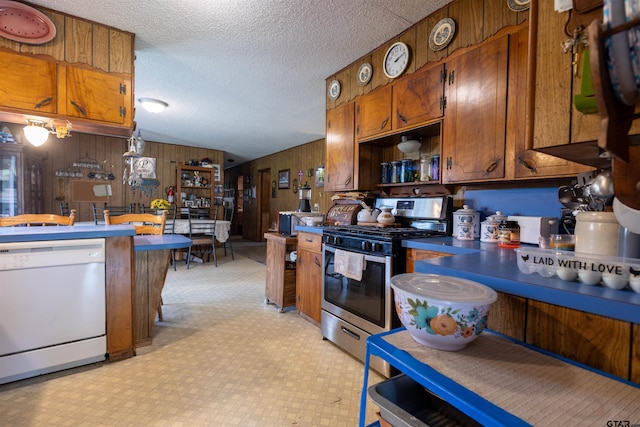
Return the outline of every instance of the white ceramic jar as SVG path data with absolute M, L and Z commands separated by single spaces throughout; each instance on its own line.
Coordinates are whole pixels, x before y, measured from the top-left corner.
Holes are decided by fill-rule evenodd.
M 391 224 L 395 222 L 395 218 L 391 211 L 392 211 L 393 208 L 389 207 L 382 207 L 380 208 L 381 212 L 377 217 L 377 222 L 383 224 Z
M 575 238 L 575 252 L 580 253 L 611 256 L 617 256 L 618 246 L 618 239 L 620 226 L 613 212 L 580 212 L 576 215 Z
M 487 216 L 486 220 L 480 224 L 480 241 L 488 243 L 498 243 L 498 227 L 503 220 L 507 220 L 507 216 L 503 215 L 501 211 L 497 211 L 494 215 Z
M 480 237 L 480 214 L 476 211 L 467 205 L 463 205 L 463 208 L 458 210 L 453 213 L 453 236 L 459 240 L 473 240 Z

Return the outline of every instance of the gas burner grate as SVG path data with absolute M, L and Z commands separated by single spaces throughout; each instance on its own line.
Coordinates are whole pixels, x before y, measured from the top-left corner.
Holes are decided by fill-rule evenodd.
M 339 235 L 357 235 L 365 237 L 392 238 L 424 237 L 443 234 L 430 230 L 420 229 L 412 227 L 383 227 L 363 225 L 354 225 L 350 226 L 346 226 L 328 227 L 323 231 L 328 234 Z

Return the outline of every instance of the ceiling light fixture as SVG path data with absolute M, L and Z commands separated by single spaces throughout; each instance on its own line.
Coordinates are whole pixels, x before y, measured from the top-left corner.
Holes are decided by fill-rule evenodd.
M 404 153 L 413 153 L 419 150 L 421 146 L 421 142 L 418 140 L 408 136 L 401 136 L 401 142 L 396 146 L 400 151 Z
M 44 144 L 47 140 L 50 133 L 55 135 L 60 138 L 70 137 L 72 126 L 70 122 L 63 126 L 55 126 L 53 120 L 50 120 L 47 124 L 45 121 L 32 119 L 27 119 L 27 125 L 23 129 L 26 139 L 34 146 L 38 147 Z M 46 129 L 48 125 L 49 129 Z
M 163 111 L 169 105 L 165 102 L 157 99 L 151 98 L 139 98 L 138 101 L 148 112 L 155 113 L 159 113 Z

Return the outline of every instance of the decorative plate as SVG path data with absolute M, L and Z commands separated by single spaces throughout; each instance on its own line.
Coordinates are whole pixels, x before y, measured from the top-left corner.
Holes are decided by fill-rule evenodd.
M 507 0 L 507 4 L 510 9 L 515 12 L 519 12 L 528 10 L 530 5 L 530 0 Z
M 437 51 L 441 50 L 447 47 L 452 40 L 455 34 L 456 30 L 456 25 L 454 20 L 450 18 L 444 18 L 435 25 L 430 34 L 429 39 L 429 45 L 432 50 Z
M 341 86 L 339 81 L 335 79 L 329 83 L 328 94 L 328 95 L 331 100 L 335 100 L 339 97 L 341 90 Z
M 0 36 L 17 42 L 36 45 L 43 44 L 52 40 L 56 34 L 56 29 L 54 24 L 51 19 L 36 9 L 25 4 L 7 0 L 0 0 Z
M 634 105 L 636 101 L 638 94 L 630 57 L 629 40 L 626 32 L 621 32 L 604 39 L 604 43 L 607 53 L 607 63 L 612 86 L 617 98 L 623 103 L 627 105 Z M 618 26 L 624 23 L 626 19 L 625 7 L 622 1 L 605 0 L 603 7 L 603 14 L 604 28 L 609 29 Z
M 372 76 L 373 71 L 372 66 L 371 64 L 367 62 L 368 63 L 363 63 L 359 68 L 357 74 L 357 81 L 358 85 L 363 86 L 365 86 L 370 80 Z

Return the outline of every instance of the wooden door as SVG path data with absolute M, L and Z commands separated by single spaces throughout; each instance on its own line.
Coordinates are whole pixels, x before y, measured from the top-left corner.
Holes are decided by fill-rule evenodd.
M 2 84 L 0 88 L 0 105 L 9 108 L 45 113 L 56 113 L 56 64 L 30 56 L 25 56 L 7 52 L 0 52 L 0 74 L 2 78 Z
M 76 67 L 66 67 L 66 116 L 75 117 L 104 122 L 126 125 L 130 121 L 131 111 L 131 85 L 126 82 L 124 78 L 117 75 L 109 74 Z
M 355 154 L 354 125 L 354 103 L 348 103 L 331 110 L 327 111 L 326 152 L 325 161 L 326 172 L 325 187 L 325 191 L 339 191 L 350 190 L 354 188 Z
M 446 102 L 443 126 L 443 152 L 441 161 L 442 183 L 475 180 L 484 180 L 504 177 L 505 164 L 507 84 L 508 46 L 508 36 L 504 36 L 459 55 L 447 62 L 448 76 L 445 86 Z
M 400 129 L 442 117 L 444 110 L 443 106 L 444 94 L 444 64 L 438 64 L 434 66 L 429 66 L 415 73 L 398 80 L 393 87 L 393 102 L 392 129 Z
M 357 139 L 361 139 L 377 135 L 386 131 L 390 131 L 392 126 L 391 111 L 392 102 L 391 101 L 392 89 L 391 85 L 387 85 L 359 98 L 356 102 L 356 135 Z

